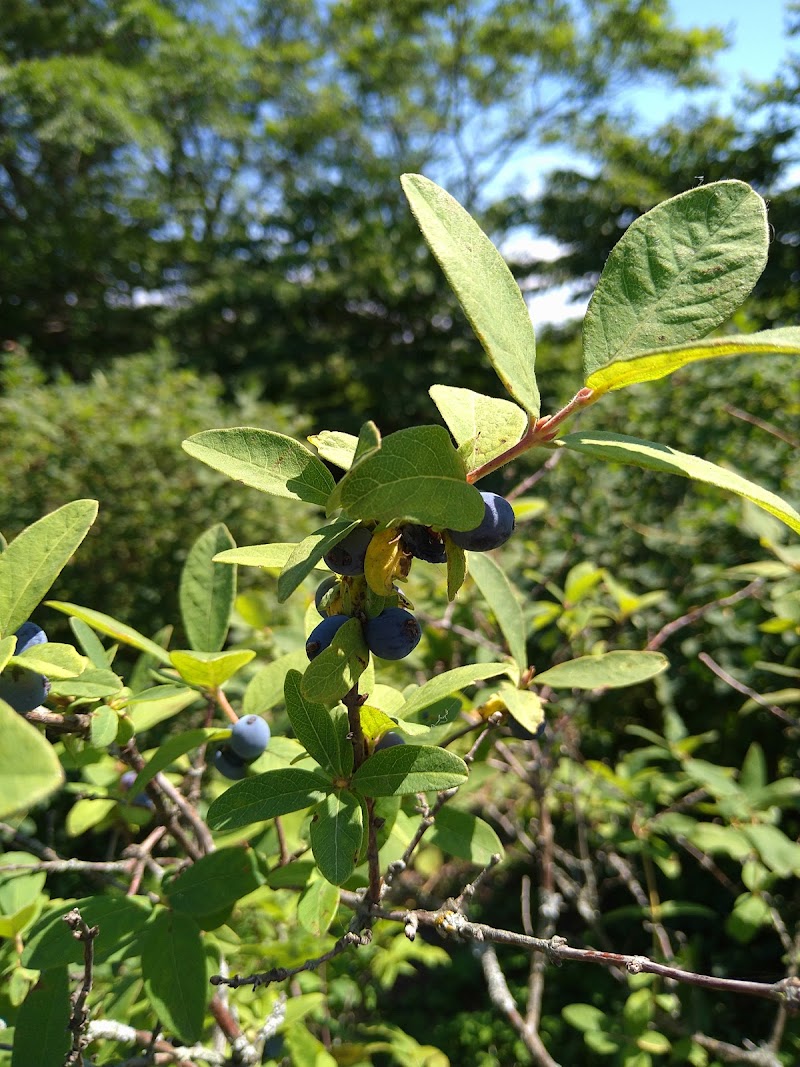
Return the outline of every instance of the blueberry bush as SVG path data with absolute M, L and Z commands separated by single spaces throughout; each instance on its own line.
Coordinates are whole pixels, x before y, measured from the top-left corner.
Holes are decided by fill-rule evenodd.
M 541 414 L 533 328 L 519 288 L 493 244 L 456 200 L 420 174 L 401 179 L 412 211 L 506 392 L 502 398 L 439 384 L 429 390 L 442 421 L 388 433 L 368 421 L 357 435 L 322 429 L 307 440 L 252 426 L 201 430 L 182 443 L 191 458 L 297 510 L 299 528 L 317 527 L 300 541 L 237 546 L 223 521 L 202 532 L 187 552 L 177 597 L 182 647 L 171 647 L 172 627 L 147 635 L 99 605 L 45 599 L 98 517 L 95 500 L 75 499 L 25 527 L 0 552 L 0 969 L 0 1061 L 18 1067 L 102 1064 L 449 1064 L 791 1064 L 800 1052 L 794 1009 L 800 1001 L 800 905 L 790 890 L 800 871 L 797 762 L 784 750 L 797 733 L 799 514 L 788 500 L 722 464 L 638 436 L 566 426 L 618 390 L 667 378 L 690 364 L 739 357 L 800 355 L 800 327 L 709 336 L 732 316 L 759 278 L 769 249 L 766 204 L 749 186 L 734 179 L 697 187 L 654 208 L 630 226 L 603 268 L 583 325 L 584 384 L 553 415 Z M 536 518 L 558 502 L 530 496 L 531 487 L 569 459 L 576 484 L 603 464 L 677 476 L 738 499 L 762 554 L 728 569 L 738 589 L 675 617 L 666 590 L 633 588 L 608 567 L 583 558 L 562 575 L 535 557 Z M 700 618 L 751 609 L 757 596 L 761 634 L 781 637 L 785 658 L 757 661 L 783 688 L 760 692 L 727 665 L 697 653 L 726 693 L 747 697 L 739 713 L 765 716 L 752 743 L 729 764 L 708 757 L 725 724 L 700 726 L 661 647 Z M 263 620 L 237 592 L 239 567 L 260 569 L 281 618 L 280 634 L 266 645 Z M 72 641 L 50 642 L 40 624 L 67 617 Z M 449 978 L 432 984 L 427 972 L 448 967 Z M 478 490 L 483 478 L 504 492 Z

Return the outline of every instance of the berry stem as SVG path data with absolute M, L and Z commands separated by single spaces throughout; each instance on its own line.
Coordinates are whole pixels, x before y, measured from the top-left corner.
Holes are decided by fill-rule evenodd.
M 239 717 L 232 707 L 221 687 L 216 687 L 213 692 L 214 698 L 226 717 L 234 724 L 239 721 Z

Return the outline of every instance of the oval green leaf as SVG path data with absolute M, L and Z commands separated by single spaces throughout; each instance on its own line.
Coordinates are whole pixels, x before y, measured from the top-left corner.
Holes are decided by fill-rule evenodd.
M 7 704 L 0 699 L 0 819 L 14 813 L 26 811 L 58 789 L 64 781 L 64 772 L 53 748 L 42 733 Z
M 660 379 L 693 362 L 743 355 L 800 355 L 800 326 L 762 331 L 744 335 L 729 335 L 697 341 L 690 344 L 676 344 L 620 357 L 595 370 L 586 380 L 586 385 L 599 394 L 647 381 Z
M 464 811 L 445 804 L 436 815 L 435 821 L 427 841 L 452 855 L 472 863 L 486 867 L 495 855 L 504 855 L 504 848 L 494 829 L 486 822 L 470 812 Z
M 193 1042 L 199 1039 L 202 1031 L 206 1000 L 211 994 L 206 979 L 206 963 L 199 926 L 190 916 L 164 908 L 158 912 L 149 926 L 142 950 L 141 959 L 145 989 L 150 1006 L 167 1034 L 177 1035 L 183 1042 Z
M 303 696 L 309 700 L 330 706 L 339 702 L 357 682 L 369 663 L 369 654 L 364 638 L 360 620 L 351 617 L 336 633 L 330 645 L 314 658 L 304 673 L 301 686 Z
M 207 820 L 211 830 L 227 831 L 308 807 L 320 801 L 328 793 L 329 785 L 319 774 L 299 768 L 283 768 L 270 771 L 235 783 L 210 805 Z
M 269 494 L 319 505 L 325 504 L 335 485 L 332 475 L 320 460 L 305 446 L 291 438 L 273 431 L 250 427 L 237 427 L 203 431 L 185 440 L 181 445 L 188 454 L 235 480 Z
M 182 569 L 179 590 L 179 603 L 184 628 L 192 649 L 207 652 L 221 651 L 226 638 L 236 592 L 236 569 L 213 561 L 216 555 L 236 546 L 234 540 L 224 523 L 219 523 L 202 533 L 192 546 Z
M 435 256 L 496 372 L 511 396 L 531 415 L 539 416 L 540 398 L 535 376 L 535 334 L 528 309 L 518 285 L 500 253 L 467 211 L 449 194 L 433 182 L 419 174 L 404 174 L 401 178 L 402 187 L 425 239 Z
M 434 385 L 429 389 L 429 393 L 459 447 L 460 453 L 469 470 L 473 470 L 499 455 L 518 442 L 528 427 L 529 417 L 525 411 L 510 401 L 487 396 L 468 389 L 439 385 Z
M 364 834 L 363 813 L 359 799 L 345 790 L 328 794 L 314 811 L 310 829 L 312 851 L 322 876 L 334 886 L 340 886 L 350 877 L 358 861 Z
M 286 708 L 295 736 L 315 761 L 335 775 L 348 776 L 352 769 L 353 755 L 352 745 L 346 743 L 343 748 L 341 735 L 331 711 L 322 704 L 306 699 L 301 691 L 302 677 L 300 671 L 292 670 L 287 674 L 285 682 L 285 700 Z
M 0 637 L 13 633 L 29 618 L 82 541 L 97 516 L 98 501 L 85 499 L 71 502 L 45 516 L 24 529 L 0 554 Z
M 462 784 L 468 776 L 468 769 L 463 760 L 452 752 L 435 747 L 406 745 L 394 747 L 376 752 L 359 767 L 351 782 L 353 790 L 364 796 L 373 797 L 391 796 L 447 789 Z
M 250 849 L 238 847 L 220 849 L 203 857 L 180 873 L 175 879 L 163 886 L 171 907 L 189 914 L 203 917 L 226 908 L 258 888 L 264 882 L 258 872 L 255 855 Z
M 43 973 L 20 1007 L 14 1026 L 14 1040 L 10 1067 L 62 1067 L 71 1046 L 71 1035 L 68 1028 L 71 1006 L 69 981 L 66 966 Z
M 47 601 L 47 606 L 82 620 L 95 630 L 154 657 L 159 662 L 169 666 L 169 656 L 165 649 L 130 627 L 101 612 L 67 602 Z
M 505 662 L 472 664 L 452 669 L 435 676 L 413 691 L 397 711 L 399 719 L 405 719 L 436 703 L 440 700 L 478 681 L 508 673 L 511 664 Z
M 336 499 L 349 517 L 395 524 L 399 519 L 435 527 L 467 530 L 476 527 L 483 518 L 483 502 L 477 489 L 466 482 L 466 469 L 445 428 L 440 426 L 420 426 L 397 431 L 383 439 L 380 447 L 355 463 L 338 484 Z
M 612 462 L 617 462 L 677 475 L 724 489 L 751 501 L 783 522 L 797 533 L 800 533 L 800 514 L 782 498 L 732 471 L 695 456 L 680 452 L 668 446 L 622 435 L 596 431 L 569 433 L 558 442 L 563 447 Z
M 655 207 L 632 224 L 610 254 L 588 308 L 583 331 L 585 378 L 612 360 L 703 337 L 730 316 L 750 292 L 765 266 L 768 246 L 768 226 L 764 200 L 742 181 L 727 180 L 692 189 Z
M 221 652 L 203 652 L 184 650 L 176 650 L 169 653 L 170 662 L 188 685 L 196 686 L 206 689 L 212 689 L 221 685 L 255 657 L 256 653 L 251 650 L 244 649 Z
M 637 684 L 650 679 L 665 670 L 669 664 L 667 658 L 660 652 L 617 650 L 599 655 L 591 655 L 560 663 L 535 676 L 536 683 L 556 688 L 573 688 L 590 690 L 601 688 L 618 688 Z
M 506 640 L 510 653 L 521 671 L 527 669 L 526 629 L 521 606 L 511 584 L 500 566 L 487 554 L 470 552 L 467 556 L 469 573 L 474 580 L 492 612 Z

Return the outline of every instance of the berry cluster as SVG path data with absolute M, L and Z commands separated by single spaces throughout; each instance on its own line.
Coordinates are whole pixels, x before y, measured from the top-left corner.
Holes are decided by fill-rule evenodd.
M 229 740 L 215 752 L 214 761 L 216 768 L 226 777 L 233 780 L 238 780 L 245 777 L 247 765 L 253 762 L 263 754 L 271 737 L 270 727 L 263 718 L 257 715 L 249 715 L 240 719 L 233 725 Z
M 24 714 L 40 706 L 46 698 L 50 688 L 50 682 L 46 677 L 34 671 L 15 665 L 8 665 L 0 676 L 0 698 L 19 713 Z M 42 628 L 30 621 L 26 621 L 16 632 L 17 643 L 14 654 L 19 655 L 30 647 L 47 642 L 47 637 Z
M 395 604 L 390 603 L 374 615 L 353 606 L 358 597 L 353 595 L 353 583 L 363 579 L 373 533 L 368 525 L 359 525 L 324 556 L 324 562 L 335 574 L 325 579 L 316 590 L 315 604 L 323 620 L 313 630 L 306 643 L 306 653 L 311 661 L 330 645 L 336 633 L 352 617 L 361 617 L 365 642 L 374 655 L 387 660 L 399 660 L 409 655 L 421 639 L 421 628 L 413 614 L 402 605 L 404 599 L 395 588 Z M 480 524 L 470 531 L 439 530 L 413 523 L 403 524 L 398 531 L 399 544 L 406 563 L 405 574 L 413 557 L 435 564 L 447 563 L 446 537 L 464 550 L 483 552 L 499 547 L 509 539 L 515 527 L 514 511 L 508 501 L 494 493 L 483 492 L 484 516 Z M 348 581 L 350 614 L 346 609 L 341 588 Z

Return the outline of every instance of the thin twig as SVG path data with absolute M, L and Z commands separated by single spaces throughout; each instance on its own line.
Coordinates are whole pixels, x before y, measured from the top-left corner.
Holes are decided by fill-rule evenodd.
M 736 679 L 715 662 L 711 656 L 703 652 L 698 654 L 698 659 L 731 687 L 742 694 L 747 696 L 755 702 L 769 711 L 782 721 L 794 727 L 798 727 L 798 721 L 783 709 L 770 703 L 758 693 Z
M 89 1043 L 89 1038 L 87 1033 L 88 1015 L 86 1003 L 93 984 L 94 940 L 99 932 L 99 927 L 89 927 L 82 917 L 78 908 L 74 908 L 63 916 L 63 920 L 71 929 L 75 938 L 84 944 L 84 971 L 80 986 L 71 999 L 71 1008 L 68 1029 L 72 1034 L 72 1042 L 70 1050 L 64 1062 L 64 1067 L 76 1067 L 82 1061 L 82 1053 Z
M 250 986 L 254 989 L 276 982 L 284 981 L 302 972 L 315 970 L 322 964 L 344 952 L 354 945 L 364 946 L 371 942 L 371 931 L 366 929 L 359 932 L 350 930 L 341 937 L 329 951 L 318 957 L 310 959 L 299 965 L 289 968 L 278 968 L 245 977 L 216 975 L 212 976 L 210 980 L 213 985 L 227 985 L 234 989 L 244 986 Z M 359 897 L 359 906 L 363 908 L 363 903 Z
M 691 609 L 686 613 L 668 623 L 649 640 L 645 648 L 650 651 L 658 650 L 674 633 L 698 620 L 716 608 L 727 607 L 744 599 L 757 596 L 765 582 L 760 578 L 753 581 L 733 594 Z

